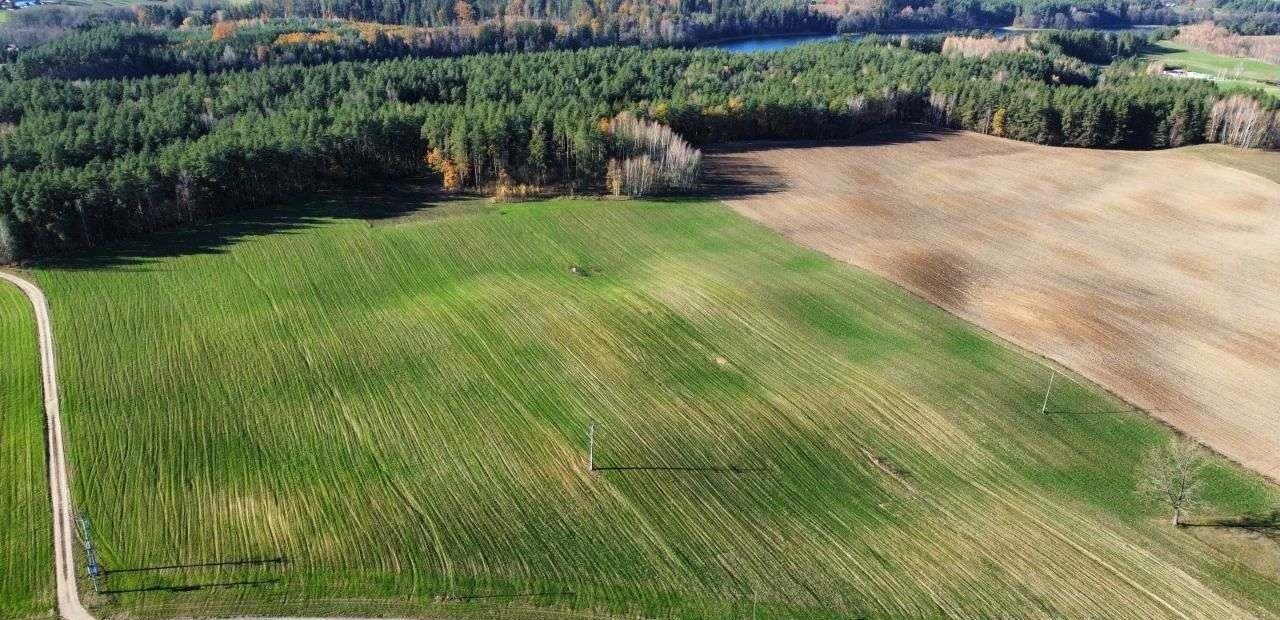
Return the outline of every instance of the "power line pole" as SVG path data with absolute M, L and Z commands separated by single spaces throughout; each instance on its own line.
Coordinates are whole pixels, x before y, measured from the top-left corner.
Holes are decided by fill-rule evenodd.
M 596 423 L 590 420 L 588 430 L 588 471 L 593 474 L 595 470 L 594 465 L 594 439 Z
M 1056 370 L 1051 370 L 1051 375 L 1049 383 L 1042 404 L 1041 415 L 1045 414 L 1047 409 L 1047 404 L 1056 374 Z
M 79 521 L 81 528 L 81 536 L 87 563 L 87 571 L 92 583 L 95 594 L 100 592 L 99 581 L 103 572 L 94 548 L 91 537 L 91 525 L 88 517 L 80 516 Z

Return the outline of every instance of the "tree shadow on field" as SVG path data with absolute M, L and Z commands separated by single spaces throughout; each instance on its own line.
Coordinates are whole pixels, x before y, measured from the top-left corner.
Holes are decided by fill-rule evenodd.
M 724 199 L 741 198 L 756 195 L 777 193 L 785 190 L 789 185 L 784 175 L 771 166 L 728 154 L 708 157 L 703 176 L 703 180 L 698 192 L 702 197 L 714 199 Z
M 369 183 L 357 189 L 324 190 L 294 203 L 246 210 L 154 233 L 145 233 L 133 239 L 90 249 L 68 251 L 65 255 L 35 259 L 29 266 L 52 270 L 91 270 L 118 269 L 130 271 L 149 271 L 153 263 L 166 258 L 206 254 L 222 254 L 238 243 L 254 237 L 298 233 L 340 218 L 363 219 L 371 223 L 401 217 L 468 198 L 439 194 L 433 185 L 423 182 Z
M 938 141 L 958 131 L 921 124 L 895 124 L 871 129 L 852 138 L 833 140 L 792 140 L 735 142 L 704 147 L 705 163 L 701 195 L 708 198 L 729 199 L 781 192 L 790 186 L 785 173 L 748 156 L 754 152 L 777 149 L 806 149 L 847 146 L 879 146 Z
M 1227 528 L 1245 530 L 1262 536 L 1280 544 L 1280 507 L 1267 513 L 1254 514 L 1237 517 L 1213 519 L 1203 521 L 1182 523 L 1183 527 L 1204 527 Z
M 323 190 L 292 203 L 248 209 L 177 227 L 87 249 L 65 251 L 62 255 L 36 258 L 28 266 L 51 270 L 105 270 L 149 271 L 162 258 L 224 253 L 237 243 L 260 236 L 298 233 L 338 218 L 360 218 L 374 224 L 423 213 L 458 202 L 474 201 L 474 197 L 441 194 L 435 184 L 420 180 L 369 183 L 353 188 Z M 732 143 L 708 146 L 704 178 L 699 191 L 682 198 L 721 199 L 779 192 L 789 187 L 786 176 L 772 167 L 743 156 L 753 151 L 780 148 L 799 149 L 838 146 L 877 146 L 939 140 L 955 131 L 922 125 L 902 124 L 874 128 L 852 139 Z

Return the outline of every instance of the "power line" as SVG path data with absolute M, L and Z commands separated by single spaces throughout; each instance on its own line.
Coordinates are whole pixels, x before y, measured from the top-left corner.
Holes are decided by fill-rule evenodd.
M 82 541 L 86 558 L 88 575 L 92 583 L 95 593 L 100 593 L 100 579 L 103 575 L 103 571 L 99 562 L 91 537 L 91 525 L 89 519 L 84 516 L 79 516 L 79 521 Z

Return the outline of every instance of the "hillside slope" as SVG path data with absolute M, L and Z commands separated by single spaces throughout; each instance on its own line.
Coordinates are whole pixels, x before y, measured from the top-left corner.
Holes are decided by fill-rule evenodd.
M 1280 184 L 1251 172 L 1280 169 L 1280 152 L 1232 151 L 1213 145 L 1161 152 L 1121 152 L 1044 147 L 968 133 L 880 133 L 848 146 L 744 149 L 714 158 L 711 165 L 730 175 L 739 170 L 776 182 L 772 190 L 727 200 L 734 209 L 781 232 L 788 238 L 887 277 L 944 308 L 1076 370 L 1227 455 L 1275 479 L 1280 477 L 1280 353 Z
M 99 615 L 384 613 L 456 617 L 598 616 L 835 618 L 953 616 L 1211 618 L 1275 617 L 1280 611 L 1280 589 L 1255 562 L 1273 549 L 1265 539 L 1229 542 L 1207 536 L 1218 527 L 1170 529 L 1163 511 L 1134 498 L 1135 463 L 1169 433 L 1142 416 L 1114 414 L 1121 404 L 1070 376 L 1059 378 L 1046 415 L 1039 412 L 1048 368 L 872 276 L 792 245 L 713 202 L 556 201 L 506 205 L 436 201 L 405 190 L 398 195 L 345 195 L 166 236 L 160 242 L 35 271 L 53 306 L 65 392 L 64 410 L 76 496 L 95 521 L 111 599 L 88 599 Z M 1194 516 L 1202 522 L 1266 510 L 1278 495 L 1257 478 L 1219 461 L 1210 472 L 1210 503 Z M 596 473 L 585 471 L 586 428 L 597 421 Z

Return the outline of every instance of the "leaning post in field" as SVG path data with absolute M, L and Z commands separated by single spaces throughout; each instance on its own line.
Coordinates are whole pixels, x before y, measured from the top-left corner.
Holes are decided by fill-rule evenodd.
M 1056 374 L 1056 370 L 1051 370 L 1051 375 L 1050 380 L 1042 404 L 1041 415 L 1045 414 L 1047 410 L 1047 404 Z
M 590 420 L 588 428 L 588 469 L 589 473 L 594 473 L 594 439 L 596 423 Z

